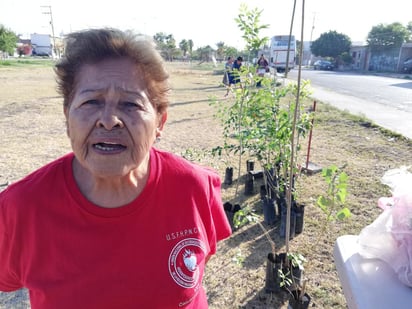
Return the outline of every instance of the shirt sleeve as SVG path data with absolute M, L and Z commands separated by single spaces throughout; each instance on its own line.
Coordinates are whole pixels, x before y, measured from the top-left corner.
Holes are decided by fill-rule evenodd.
M 17 290 L 22 287 L 17 277 L 16 272 L 13 266 L 17 264 L 17 260 L 13 260 L 13 247 L 12 243 L 11 238 L 7 229 L 6 220 L 5 201 L 5 190 L 0 195 L 0 291 L 4 291 L 7 292 Z

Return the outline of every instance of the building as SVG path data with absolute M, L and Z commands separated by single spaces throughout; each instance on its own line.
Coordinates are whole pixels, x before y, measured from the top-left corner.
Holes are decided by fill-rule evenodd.
M 355 70 L 364 71 L 373 71 L 396 72 L 402 72 L 403 62 L 407 59 L 412 58 L 412 43 L 403 43 L 401 47 L 383 51 L 379 52 L 371 52 L 367 44 L 358 44 L 360 45 L 355 44 L 351 46 L 350 53 L 352 56 L 353 61 L 351 69 Z
M 50 58 L 53 54 L 52 47 L 51 36 L 47 34 L 39 34 L 35 33 L 30 35 L 32 48 L 33 48 L 32 53 L 33 55 L 42 56 L 50 56 Z
M 369 48 L 366 43 L 362 42 L 356 42 L 351 46 L 350 50 L 350 54 L 352 57 L 353 62 L 352 63 L 350 68 L 353 70 L 360 71 L 367 71 L 369 67 L 369 61 L 370 57 Z
M 412 43 L 404 43 L 401 48 L 399 54 L 399 59 L 397 69 L 398 72 L 402 71 L 403 67 L 403 62 L 408 59 L 412 58 Z

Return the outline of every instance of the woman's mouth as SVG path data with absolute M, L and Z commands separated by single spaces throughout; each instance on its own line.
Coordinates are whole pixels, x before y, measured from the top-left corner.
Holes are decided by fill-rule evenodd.
M 102 152 L 109 153 L 118 152 L 123 150 L 127 147 L 121 144 L 104 142 L 100 142 L 100 143 L 93 144 L 93 148 L 97 150 Z

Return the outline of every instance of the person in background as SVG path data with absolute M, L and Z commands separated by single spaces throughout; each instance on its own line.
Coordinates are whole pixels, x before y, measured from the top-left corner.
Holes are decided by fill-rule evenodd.
M 233 63 L 233 59 L 230 55 L 227 59 L 227 62 L 225 63 L 224 74 L 222 83 L 226 86 L 230 85 L 229 84 L 229 75 L 232 70 Z
M 0 193 L 0 291 L 12 291 L 25 287 L 30 291 L 31 309 L 72 308 L 207 308 L 207 296 L 201 284 L 207 260 L 216 252 L 217 242 L 230 236 L 231 230 L 222 205 L 219 176 L 213 170 L 193 164 L 171 153 L 156 149 L 153 144 L 160 139 L 167 117 L 170 90 L 169 79 L 164 63 L 153 42 L 145 37 L 114 29 L 105 28 L 75 32 L 68 35 L 64 56 L 55 66 L 58 88 L 63 98 L 63 109 L 69 137 L 73 151 L 40 168 Z
M 232 85 L 239 85 L 241 89 L 242 87 L 240 75 L 243 59 L 240 55 L 234 62 L 232 66 L 232 70 L 231 71 L 228 75 L 229 79 L 229 86 L 225 95 L 225 97 L 227 97 L 232 88 Z
M 257 87 L 261 87 L 262 78 L 263 78 L 266 72 L 268 72 L 269 68 L 269 64 L 267 60 L 262 53 L 261 55 L 257 62 L 257 73 L 259 78 L 256 85 Z

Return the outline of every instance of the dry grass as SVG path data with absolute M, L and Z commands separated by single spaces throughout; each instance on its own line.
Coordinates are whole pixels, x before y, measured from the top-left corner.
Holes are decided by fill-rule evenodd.
M 349 193 L 347 203 L 354 216 L 347 222 L 329 225 L 326 233 L 320 233 L 325 218 L 315 205 L 315 200 L 325 189 L 320 174 L 302 175 L 298 179 L 298 201 L 306 204 L 304 232 L 290 241 L 290 249 L 304 254 L 309 261 L 306 274 L 309 280 L 308 291 L 312 298 L 312 303 L 318 308 L 347 308 L 333 261 L 332 251 L 335 239 L 342 234 L 358 234 L 362 228 L 372 222 L 380 213 L 377 207 L 377 199 L 390 193 L 379 181 L 386 170 L 404 165 L 412 164 L 412 143 L 348 114 L 319 103 L 315 117 L 310 160 L 324 167 L 334 164 L 339 166 L 347 163 L 346 171 L 349 175 Z M 0 136 L 3 146 L 0 156 L 0 185 L 17 180 L 26 174 L 70 150 L 62 113 L 62 102 L 56 94 L 52 69 L 48 67 L 26 68 L 0 67 Z M 205 282 L 211 308 L 287 308 L 287 294 L 273 295 L 264 293 L 266 258 L 271 249 L 258 223 L 251 223 L 233 232 L 232 237 L 220 243 L 218 253 L 209 262 Z M 202 70 L 195 64 L 170 64 L 174 93 L 164 137 L 158 146 L 182 155 L 190 149 L 194 159 L 217 169 L 224 176 L 225 163 L 205 154 L 204 150 L 209 150 L 222 142 L 220 124 L 213 118 L 214 110 L 209 104 L 210 97 L 224 98 L 225 89 L 220 87 L 221 75 L 212 74 L 213 70 Z M 244 196 L 243 177 L 239 178 L 239 193 L 235 195 L 235 185 L 222 187 L 224 201 L 239 202 L 243 206 L 250 205 L 260 216 L 262 212 L 258 196 Z M 0 293 L 0 308 L 21 308 L 26 306 L 23 301 L 19 304 L 12 300 L 13 294 L 7 295 Z M 284 240 L 278 236 L 279 223 L 272 226 L 265 226 L 279 251 L 284 250 Z M 243 158 L 241 176 L 246 174 L 245 158 Z M 221 104 L 228 104 L 229 100 L 222 100 Z M 308 141 L 302 141 L 302 145 L 306 145 Z M 303 148 L 302 155 L 307 153 Z

